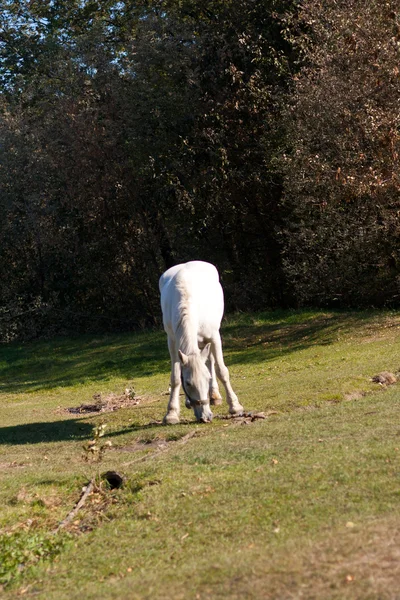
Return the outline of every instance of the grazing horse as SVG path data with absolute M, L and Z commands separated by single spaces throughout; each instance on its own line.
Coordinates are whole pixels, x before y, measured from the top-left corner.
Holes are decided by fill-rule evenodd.
M 185 404 L 187 408 L 193 408 L 197 421 L 208 422 L 212 420 L 210 404 L 221 404 L 222 400 L 219 392 L 216 374 L 224 385 L 230 414 L 239 414 L 244 410 L 230 384 L 228 368 L 224 365 L 221 340 L 219 331 L 224 308 L 223 293 L 217 269 L 209 263 L 200 261 L 194 261 L 177 265 L 167 270 L 161 277 L 159 282 L 164 328 L 168 336 L 168 344 L 171 360 L 171 389 L 167 412 L 164 420 L 164 424 L 175 424 L 179 422 L 180 408 L 179 393 L 181 382 L 186 396 Z

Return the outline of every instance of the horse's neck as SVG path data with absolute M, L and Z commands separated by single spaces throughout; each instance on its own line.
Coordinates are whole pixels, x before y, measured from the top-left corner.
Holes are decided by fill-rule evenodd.
M 180 306 L 180 317 L 177 328 L 176 334 L 180 350 L 186 355 L 199 353 L 198 342 L 198 322 L 197 315 L 191 303 L 184 300 Z

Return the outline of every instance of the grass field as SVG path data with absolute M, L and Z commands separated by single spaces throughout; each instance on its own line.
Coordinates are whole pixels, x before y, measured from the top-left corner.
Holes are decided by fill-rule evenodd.
M 232 384 L 247 412 L 265 412 L 266 419 L 225 419 L 226 405 L 214 409 L 216 417 L 211 424 L 197 424 L 183 405 L 181 424 L 172 427 L 159 424 L 166 410 L 170 362 L 163 332 L 63 339 L 0 347 L 0 594 L 1 598 L 74 599 L 272 599 L 400 600 L 400 383 L 385 387 L 372 382 L 370 378 L 383 370 L 397 372 L 400 368 L 400 312 L 328 312 L 303 311 L 241 315 L 224 320 L 222 331 L 226 362 L 230 370 Z M 103 399 L 123 397 L 124 389 L 133 387 L 139 403 L 113 412 L 78 414 L 66 409 L 94 402 L 93 396 L 100 393 Z M 57 530 L 59 523 L 70 513 L 90 479 L 95 487 L 69 524 Z M 105 436 L 98 439 L 95 447 L 104 449 L 99 460 L 92 460 L 88 445 L 98 424 L 105 423 Z M 124 475 L 124 486 L 110 491 L 100 475 L 111 469 Z

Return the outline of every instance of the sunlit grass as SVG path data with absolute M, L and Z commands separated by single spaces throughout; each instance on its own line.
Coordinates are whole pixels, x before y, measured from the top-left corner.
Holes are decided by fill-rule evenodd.
M 170 428 L 157 425 L 165 413 L 169 378 L 169 357 L 163 332 L 57 340 L 1 347 L 0 354 L 1 451 L 0 532 L 7 537 L 22 533 L 29 539 L 46 539 L 78 500 L 82 486 L 95 475 L 112 468 L 124 474 L 127 483 L 108 500 L 92 498 L 78 516 L 71 530 L 73 540 L 29 569 L 19 568 L 17 581 L 2 590 L 6 598 L 22 588 L 26 597 L 61 598 L 274 598 L 299 597 L 299 589 L 306 598 L 365 598 L 366 588 L 371 591 L 368 598 L 396 598 L 393 586 L 381 584 L 382 573 L 367 585 L 361 559 L 351 567 L 354 572 L 346 574 L 346 547 L 369 546 L 378 520 L 380 535 L 399 518 L 400 428 L 398 424 L 399 393 L 396 385 L 385 390 L 370 381 L 371 376 L 382 370 L 398 371 L 400 315 L 396 312 L 344 313 L 295 311 L 236 316 L 223 322 L 224 350 L 234 389 L 247 410 L 265 412 L 269 418 L 247 424 L 216 418 L 211 425 L 196 425 L 190 412 L 182 408 L 183 423 Z M 140 405 L 101 415 L 71 415 L 64 409 L 92 401 L 93 393 L 121 392 L 131 384 L 141 398 Z M 84 448 L 99 421 L 107 424 L 105 440 L 113 442 L 100 464 L 86 462 Z M 319 553 L 337 566 L 337 572 L 319 563 Z M 214 411 L 217 416 L 227 415 L 225 404 Z

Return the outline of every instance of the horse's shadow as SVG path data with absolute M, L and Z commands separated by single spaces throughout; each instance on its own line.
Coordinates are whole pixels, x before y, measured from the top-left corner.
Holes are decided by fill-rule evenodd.
M 73 441 L 78 441 L 86 439 L 93 435 L 93 425 L 80 419 L 71 419 L 49 422 L 40 422 L 17 425 L 0 428 L 0 445 L 16 445 L 33 444 L 50 442 Z
M 47 422 L 40 422 L 3 427 L 0 428 L 0 445 L 19 445 L 45 443 L 68 441 L 83 441 L 93 437 L 93 424 L 82 419 L 68 419 L 59 421 Z M 114 437 L 124 434 L 150 430 L 156 428 L 162 428 L 171 433 L 175 430 L 175 427 L 165 425 L 160 421 L 151 421 L 145 424 L 134 423 L 117 431 L 110 432 L 106 437 Z M 198 424 L 195 420 L 183 419 L 178 425 L 184 428 Z

